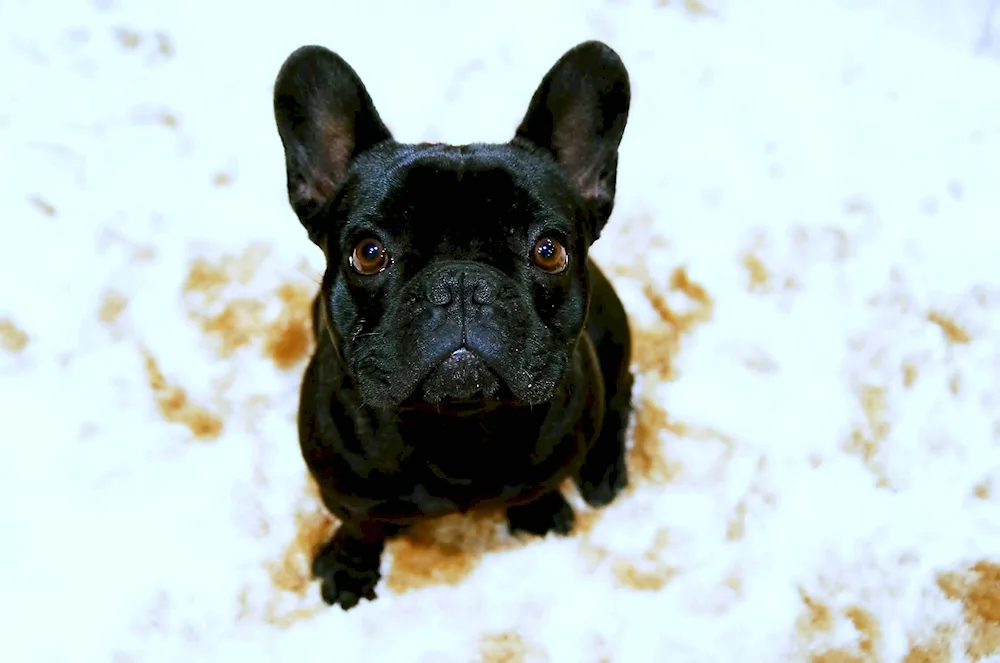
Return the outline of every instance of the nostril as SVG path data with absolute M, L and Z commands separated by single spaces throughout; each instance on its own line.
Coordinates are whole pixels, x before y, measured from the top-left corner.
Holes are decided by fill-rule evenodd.
M 452 302 L 452 290 L 449 284 L 442 282 L 438 282 L 428 286 L 426 290 L 427 299 L 436 306 L 445 306 Z
M 497 294 L 497 290 L 494 285 L 484 281 L 481 281 L 476 284 L 473 290 L 472 297 L 474 302 L 479 305 L 489 305 L 495 301 Z

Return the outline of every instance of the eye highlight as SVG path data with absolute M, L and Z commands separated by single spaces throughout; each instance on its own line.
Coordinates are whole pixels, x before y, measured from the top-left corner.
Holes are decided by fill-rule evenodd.
M 349 260 L 351 267 L 360 274 L 368 276 L 380 273 L 389 265 L 390 257 L 381 242 L 373 238 L 368 238 L 356 243 Z
M 568 263 L 568 256 L 565 248 L 561 243 L 554 239 L 546 237 L 540 239 L 535 243 L 531 252 L 531 256 L 534 263 L 538 268 L 547 273 L 552 274 L 560 273 L 565 269 Z

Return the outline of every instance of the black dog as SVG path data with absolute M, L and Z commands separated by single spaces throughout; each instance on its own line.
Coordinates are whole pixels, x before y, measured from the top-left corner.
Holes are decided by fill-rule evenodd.
M 285 154 L 290 202 L 311 240 L 323 250 L 327 265 L 313 315 L 317 347 L 303 378 L 298 423 L 302 453 L 326 506 L 342 523 L 312 563 L 326 602 L 349 610 L 363 598 L 374 599 L 384 542 L 419 520 L 480 507 L 505 507 L 511 531 L 568 534 L 575 514 L 559 490 L 564 479 L 572 476 L 584 500 L 594 507 L 608 504 L 627 484 L 624 437 L 631 410 L 630 336 L 625 311 L 608 280 L 587 257 L 608 219 L 614 203 L 618 151 L 630 105 L 629 75 L 616 52 L 600 42 L 585 42 L 566 53 L 544 77 L 514 138 L 506 144 L 400 144 L 392 138 L 356 72 L 339 56 L 317 45 L 298 48 L 285 62 L 275 83 L 274 111 Z

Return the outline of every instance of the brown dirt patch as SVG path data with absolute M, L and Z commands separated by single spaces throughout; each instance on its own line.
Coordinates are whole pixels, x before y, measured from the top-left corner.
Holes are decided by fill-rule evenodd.
M 869 384 L 862 384 L 855 390 L 860 401 L 864 420 L 852 428 L 849 438 L 845 445 L 847 451 L 860 457 L 868 469 L 876 476 L 878 484 L 883 487 L 888 486 L 888 478 L 884 467 L 878 459 L 881 444 L 887 439 L 891 428 L 887 414 L 888 410 L 885 388 Z
M 98 317 L 100 321 L 106 324 L 111 325 L 115 324 L 127 308 L 129 301 L 122 293 L 112 290 L 104 292 L 98 311 Z
M 659 320 L 652 325 L 634 330 L 633 339 L 635 361 L 642 371 L 660 379 L 671 380 L 677 378 L 670 361 L 679 351 L 682 336 L 691 332 L 699 325 L 711 319 L 714 302 L 703 286 L 691 280 L 683 266 L 672 271 L 668 284 L 668 290 L 683 293 L 690 306 L 688 310 L 681 312 L 674 309 L 668 301 L 666 295 L 653 283 L 648 281 L 643 284 L 643 292 L 658 315 Z
M 9 353 L 14 354 L 21 353 L 27 346 L 30 340 L 28 335 L 11 320 L 3 318 L 0 322 L 0 348 Z
M 771 357 L 761 351 L 754 351 L 743 358 L 744 365 L 755 372 L 765 374 L 772 374 L 778 371 L 778 366 Z
M 699 0 L 682 0 L 681 5 L 685 13 L 695 16 L 713 15 L 715 12 L 710 8 Z M 658 0 L 659 6 L 668 6 L 674 4 L 671 0 Z
M 900 663 L 950 663 L 953 659 L 951 652 L 951 642 L 953 635 L 948 628 L 938 626 L 931 637 L 917 640 L 911 638 L 909 650 Z
M 796 631 L 805 649 L 812 652 L 807 659 L 814 663 L 873 663 L 882 660 L 879 651 L 882 645 L 882 632 L 880 623 L 870 611 L 859 606 L 848 606 L 841 612 L 835 613 L 833 609 L 818 598 L 809 594 L 804 588 L 800 587 L 799 592 L 803 607 L 796 623 Z M 821 644 L 825 638 L 834 632 L 835 622 L 839 617 L 850 622 L 857 634 L 855 644 L 845 647 L 828 647 Z
M 274 589 L 279 590 L 270 596 L 264 605 L 263 618 L 265 622 L 280 628 L 288 628 L 299 622 L 311 620 L 330 608 L 320 600 L 308 604 L 303 601 L 309 589 L 315 581 L 311 573 L 312 562 L 320 547 L 332 537 L 337 527 L 337 520 L 329 515 L 319 500 L 318 489 L 313 479 L 307 475 L 304 493 L 294 512 L 295 534 L 278 559 L 264 563 Z M 290 593 L 296 600 L 289 602 L 285 601 Z
M 56 208 L 50 203 L 40 196 L 35 196 L 31 198 L 32 204 L 41 212 L 45 215 L 51 217 L 56 216 Z
M 227 254 L 222 256 L 215 262 L 202 258 L 195 259 L 190 266 L 188 275 L 182 288 L 184 293 L 198 293 L 210 301 L 215 301 L 221 296 L 225 287 L 232 283 L 243 285 L 250 283 L 259 268 L 270 252 L 267 246 L 260 244 L 251 244 L 240 254 Z
M 800 635 L 811 637 L 817 634 L 824 634 L 832 631 L 834 622 L 832 612 L 829 607 L 811 595 L 804 589 L 800 587 L 799 594 L 803 604 L 803 610 L 798 619 L 796 626 Z
M 311 316 L 311 308 L 315 286 L 298 283 L 286 283 L 278 288 L 276 294 L 282 304 L 282 308 L 276 317 L 267 324 L 264 330 L 264 340 L 265 352 L 279 369 L 287 370 L 297 365 L 306 358 L 313 348 L 313 334 Z
M 229 301 L 218 314 L 203 318 L 200 322 L 202 331 L 215 339 L 217 352 L 223 357 L 229 357 L 237 350 L 250 344 L 263 328 L 263 313 L 265 306 L 261 301 L 240 298 Z
M 588 534 L 592 531 L 595 524 L 600 520 L 603 515 L 603 510 L 599 508 L 597 509 L 584 509 L 574 508 L 576 516 L 570 536 L 576 536 Z
M 727 523 L 726 532 L 726 536 L 727 540 L 735 542 L 743 539 L 746 532 L 746 517 L 748 508 L 746 499 L 744 497 L 737 505 Z
M 970 342 L 971 338 L 970 334 L 954 320 L 939 311 L 930 311 L 927 315 L 927 320 L 936 325 L 941 329 L 946 341 L 950 344 L 965 344 Z
M 157 44 L 157 53 L 165 58 L 173 57 L 175 51 L 174 47 L 168 35 L 160 32 L 153 33 Z
M 937 585 L 948 599 L 961 602 L 966 623 L 969 629 L 969 638 L 966 644 L 966 652 L 973 660 L 978 661 L 1000 652 L 1000 565 L 989 561 L 980 561 L 971 566 L 968 571 L 943 573 L 937 577 Z
M 881 643 L 881 625 L 875 616 L 869 611 L 859 606 L 851 606 L 845 609 L 845 616 L 851 621 L 859 635 L 858 648 L 867 657 L 877 657 L 877 651 Z
M 735 444 L 734 440 L 726 434 L 712 428 L 699 426 L 672 420 L 666 410 L 658 404 L 651 395 L 639 395 L 635 405 L 635 421 L 632 433 L 631 445 L 628 450 L 628 465 L 631 477 L 653 484 L 664 484 L 674 479 L 684 470 L 677 461 L 669 459 L 666 449 L 667 443 L 662 433 L 668 433 L 678 438 L 709 442 L 721 442 L 731 454 Z M 640 485 L 640 481 L 630 481 L 630 490 Z
M 133 30 L 126 28 L 120 28 L 115 31 L 115 36 L 122 47 L 128 50 L 133 50 L 139 46 L 141 39 L 139 34 Z
M 521 635 L 515 631 L 505 631 L 498 633 L 491 633 L 484 636 L 480 643 L 480 653 L 482 663 L 543 663 L 549 661 L 548 655 L 541 649 L 525 641 Z
M 961 373 L 955 371 L 950 375 L 948 382 L 948 386 L 950 393 L 954 396 L 958 396 L 962 392 L 963 380 Z
M 277 589 L 304 597 L 313 580 L 311 573 L 312 561 L 320 547 L 328 541 L 336 529 L 337 523 L 323 508 L 318 506 L 311 508 L 298 508 L 294 515 L 296 534 L 278 561 L 268 563 L 267 568 L 272 582 Z
M 842 649 L 830 649 L 811 655 L 810 660 L 811 663 L 866 663 L 867 659 L 861 655 Z
M 771 275 L 766 266 L 758 256 L 753 251 L 748 251 L 743 254 L 741 260 L 742 264 L 746 271 L 748 279 L 747 286 L 748 290 L 753 293 L 768 293 L 771 289 Z
M 193 261 L 182 289 L 189 316 L 211 340 L 220 357 L 226 358 L 243 348 L 259 343 L 264 354 L 281 370 L 289 370 L 299 365 L 312 352 L 311 306 L 316 287 L 313 282 L 291 282 L 280 285 L 263 298 L 239 297 L 225 297 L 231 285 L 248 285 L 268 254 L 267 247 L 252 244 L 240 255 L 225 255 L 215 262 L 200 258 Z M 277 314 L 267 317 L 267 303 L 275 300 L 281 303 Z
M 476 567 L 483 556 L 491 552 L 513 549 L 523 545 L 518 539 L 508 534 L 504 511 L 492 510 L 465 514 L 456 514 L 419 523 L 407 535 L 387 542 L 387 550 L 392 559 L 385 584 L 392 592 L 403 593 L 431 585 L 456 585 L 466 578 Z
M 640 371 L 662 380 L 674 380 L 677 376 L 673 363 L 673 359 L 679 348 L 679 339 L 672 328 L 665 325 L 656 325 L 650 328 L 639 328 L 632 330 L 631 336 L 634 360 Z
M 158 407 L 162 416 L 171 423 L 179 423 L 187 427 L 196 439 L 207 440 L 217 439 L 221 434 L 224 426 L 221 416 L 198 404 L 192 403 L 186 393 L 182 388 L 167 381 L 155 358 L 146 348 L 142 350 L 148 383 L 153 392 Z
M 623 587 L 637 591 L 644 591 L 655 592 L 664 588 L 677 574 L 678 570 L 660 562 L 644 563 L 638 563 L 622 560 L 616 560 L 612 565 L 611 570 L 617 582 Z
M 632 445 L 628 452 L 628 467 L 632 475 L 652 483 L 666 483 L 676 476 L 680 471 L 679 465 L 667 459 L 662 432 L 670 429 L 671 423 L 665 410 L 654 402 L 651 398 L 645 397 L 640 400 L 636 407 L 635 422 Z
M 663 561 L 662 557 L 670 544 L 670 531 L 664 528 L 657 531 L 649 547 L 639 557 L 631 557 L 612 555 L 611 551 L 604 547 L 587 544 L 584 552 L 596 561 L 610 558 L 610 569 L 616 582 L 620 587 L 641 592 L 654 592 L 662 589 L 680 572 L 677 568 Z
M 155 259 L 157 255 L 156 247 L 151 244 L 140 243 L 130 238 L 119 231 L 112 228 L 104 227 L 100 230 L 97 240 L 98 249 L 103 253 L 107 251 L 114 246 L 118 246 L 124 249 L 129 255 L 130 262 L 135 263 L 149 262 Z

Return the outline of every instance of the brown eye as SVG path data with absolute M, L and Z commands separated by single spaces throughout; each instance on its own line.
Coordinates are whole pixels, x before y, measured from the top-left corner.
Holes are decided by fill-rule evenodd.
M 568 263 L 568 258 L 567 253 L 562 244 L 555 240 L 550 238 L 542 238 L 535 243 L 532 252 L 532 259 L 536 266 L 547 273 L 554 274 L 563 271 L 566 267 Z
M 365 275 L 374 275 L 384 270 L 389 265 L 389 256 L 381 242 L 374 239 L 364 239 L 356 245 L 350 257 L 350 265 L 359 273 Z

